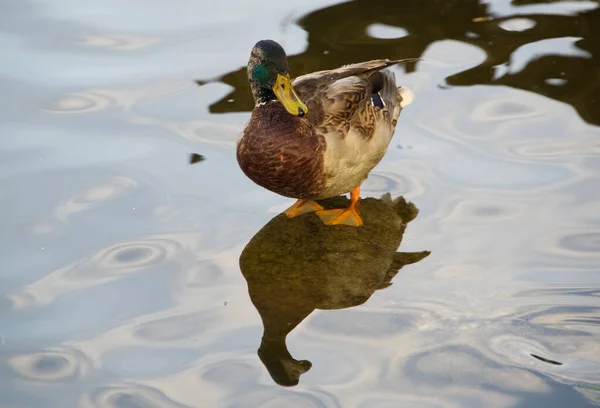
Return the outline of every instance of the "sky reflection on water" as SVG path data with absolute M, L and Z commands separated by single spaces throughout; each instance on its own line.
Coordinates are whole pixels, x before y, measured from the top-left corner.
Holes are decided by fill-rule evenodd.
M 9 0 L 0 18 L 0 39 L 5 57 L 0 67 L 0 130 L 5 137 L 0 154 L 0 260 L 0 407 L 295 407 L 579 407 L 600 403 L 599 319 L 600 173 L 599 47 L 600 7 L 594 1 L 372 1 L 239 4 L 229 1 L 209 4 L 190 0 L 167 4 L 162 0 L 90 4 L 68 0 L 54 2 Z M 288 52 L 293 75 L 372 58 L 423 58 L 420 62 L 394 68 L 400 81 L 416 94 L 415 102 L 404 111 L 387 155 L 365 184 L 362 197 L 403 196 L 420 210 L 403 233 L 400 252 L 432 254 L 402 269 L 385 289 L 373 290 L 363 304 L 338 310 L 314 310 L 285 339 L 290 354 L 313 363 L 295 388 L 276 386 L 257 354 L 264 328 L 239 264 L 241 252 L 261 229 L 289 205 L 289 201 L 254 186 L 238 169 L 233 148 L 253 106 L 243 67 L 256 40 L 271 37 L 282 43 Z M 348 290 L 364 297 L 376 275 L 367 268 L 351 276 L 365 276 L 347 287 L 324 273 L 292 290 L 289 298 L 299 300 L 323 286 L 342 305 Z M 191 152 L 206 158 L 190 167 Z

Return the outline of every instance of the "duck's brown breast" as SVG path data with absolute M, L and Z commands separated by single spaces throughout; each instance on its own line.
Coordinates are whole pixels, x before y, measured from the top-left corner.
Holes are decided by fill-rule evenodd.
M 257 184 L 280 195 L 300 199 L 315 199 L 323 189 L 325 184 L 324 173 L 324 154 L 326 147 L 325 139 L 316 133 L 312 126 L 304 119 L 289 114 L 279 102 L 270 102 L 254 108 L 251 117 L 237 146 L 237 160 L 244 173 Z

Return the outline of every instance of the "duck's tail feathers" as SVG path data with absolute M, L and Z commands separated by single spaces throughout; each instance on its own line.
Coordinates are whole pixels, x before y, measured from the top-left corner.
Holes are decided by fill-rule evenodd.
M 414 95 L 412 91 L 408 88 L 404 86 L 399 86 L 396 91 L 397 95 L 397 100 L 399 105 L 402 109 L 412 103 L 414 99 Z

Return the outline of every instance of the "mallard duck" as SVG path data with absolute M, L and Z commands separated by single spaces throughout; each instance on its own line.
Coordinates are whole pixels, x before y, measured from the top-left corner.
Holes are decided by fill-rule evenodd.
M 289 218 L 314 210 L 326 225 L 344 224 L 354 226 L 363 225 L 357 206 L 360 194 L 360 185 L 385 154 L 394 132 L 400 113 L 414 98 L 407 88 L 396 85 L 394 73 L 384 68 L 402 62 L 397 60 L 375 60 L 343 66 L 337 69 L 316 72 L 291 79 L 285 50 L 274 40 L 261 40 L 253 47 L 247 67 L 248 77 L 255 103 L 251 116 L 237 145 L 237 160 L 243 172 L 255 183 L 273 192 L 298 200 L 285 213 Z M 315 201 L 351 192 L 350 205 L 344 209 L 325 210 Z

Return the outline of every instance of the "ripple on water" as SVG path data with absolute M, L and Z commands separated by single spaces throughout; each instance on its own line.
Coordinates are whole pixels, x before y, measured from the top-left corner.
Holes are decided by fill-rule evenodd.
M 572 261 L 580 266 L 587 266 L 591 264 L 597 265 L 600 260 L 600 231 L 593 229 L 587 229 L 566 231 L 562 229 L 544 235 L 538 238 L 537 246 L 540 252 L 547 256 L 557 257 L 565 260 Z
M 596 257 L 600 256 L 600 232 L 580 232 L 565 236 L 560 239 L 560 245 L 567 250 L 579 253 L 588 253 L 593 255 Z
M 119 385 L 101 387 L 82 397 L 80 405 L 83 408 L 182 408 L 188 408 L 188 406 L 178 403 L 170 399 L 162 392 L 154 388 L 149 387 L 136 384 L 117 384 Z
M 299 359 L 310 358 L 312 365 L 310 371 L 310 375 L 306 378 L 301 379 L 301 382 L 309 386 L 338 386 L 349 387 L 353 384 L 360 384 L 372 374 L 374 368 L 371 361 L 368 356 L 368 347 L 371 345 L 362 343 L 355 346 L 359 353 L 354 353 L 352 350 L 345 347 L 336 347 L 336 341 L 334 340 L 324 348 L 321 343 L 313 343 L 303 347 L 302 354 L 294 357 Z M 325 339 L 325 343 L 331 340 Z
M 475 388 L 492 388 L 507 392 L 551 393 L 551 387 L 541 378 L 524 369 L 505 366 L 487 358 L 476 349 L 465 346 L 446 346 L 421 352 L 412 356 L 407 360 L 402 369 L 403 374 L 414 382 L 427 384 L 438 388 L 460 386 Z M 403 375 L 399 373 L 395 375 Z
M 299 392 L 283 389 L 274 389 L 270 387 L 268 388 L 258 389 L 257 391 L 246 393 L 238 398 L 227 406 L 229 408 L 244 408 L 248 407 L 257 408 L 333 408 L 342 407 L 334 395 L 322 391 L 306 392 Z
M 63 233 L 68 230 L 68 218 L 74 214 L 89 210 L 101 203 L 121 196 L 137 188 L 138 184 L 134 179 L 120 176 L 114 177 L 102 183 L 77 193 L 71 197 L 57 204 L 53 210 L 53 214 L 42 218 L 29 224 L 27 228 L 30 233 L 34 235 L 58 235 Z
M 414 319 L 412 315 L 389 312 L 368 312 L 356 310 L 338 310 L 333 313 L 317 313 L 308 321 L 308 327 L 316 330 L 322 333 L 327 333 L 337 335 L 364 338 L 387 339 L 391 336 L 405 332 L 414 326 Z
M 524 91 L 514 91 L 508 93 L 495 89 L 491 94 L 478 89 L 471 90 L 461 89 L 456 91 L 461 98 L 461 103 L 455 104 L 452 110 L 444 109 L 441 105 L 438 110 L 442 113 L 433 118 L 429 112 L 418 117 L 418 125 L 440 138 L 447 139 L 466 145 L 472 149 L 474 144 L 480 147 L 481 142 L 492 141 L 498 139 L 505 145 L 507 139 L 517 138 L 523 140 L 521 135 L 529 137 L 531 133 L 540 134 L 539 126 L 550 129 L 550 134 L 554 134 L 557 130 L 552 127 L 556 121 L 549 120 L 540 124 L 540 118 L 557 109 L 555 105 L 539 96 L 530 94 Z M 497 154 L 497 147 L 485 145 L 481 146 L 489 149 L 493 147 L 491 153 Z M 535 126 L 536 132 L 529 131 Z
M 163 200 L 156 205 L 153 210 L 153 215 L 156 220 L 165 225 L 168 225 L 170 229 L 180 231 L 193 231 L 195 232 L 207 230 L 207 221 L 220 205 L 215 202 L 210 202 L 205 198 L 197 196 L 187 195 L 189 196 L 171 196 Z M 220 229 L 225 228 L 221 225 Z
M 210 260 L 202 260 L 197 262 L 194 266 L 187 271 L 185 278 L 185 282 L 186 287 L 193 288 L 195 287 L 200 288 L 206 287 L 217 284 L 224 276 L 223 268 Z
M 64 348 L 53 349 L 27 354 L 17 355 L 8 359 L 8 366 L 21 378 L 25 380 L 46 383 L 60 383 L 73 381 L 84 376 L 89 369 L 90 364 L 86 356 L 79 350 Z
M 225 385 L 233 387 L 248 383 L 255 383 L 257 378 L 262 375 L 262 371 L 258 366 L 255 360 L 250 361 L 246 359 L 232 358 L 212 363 L 204 367 L 200 375 L 203 380 L 209 381 L 217 384 L 221 386 Z
M 206 121 L 197 121 L 178 125 L 172 130 L 188 141 L 196 143 L 205 143 L 211 145 L 234 148 L 243 130 L 240 126 L 224 124 L 214 123 Z
M 509 120 L 513 120 L 529 118 L 535 118 L 544 115 L 545 111 L 542 107 L 538 106 L 531 100 L 520 100 L 513 98 L 507 98 L 502 96 L 486 100 L 478 100 L 472 109 L 469 119 L 475 123 L 495 123 Z M 479 137 L 486 137 L 480 134 Z
M 103 36 L 86 36 L 81 38 L 78 42 L 79 44 L 87 47 L 100 48 L 106 49 L 110 51 L 133 51 L 149 47 L 161 41 L 161 38 L 157 37 L 138 36 L 126 35 L 107 35 Z
M 38 236 L 48 235 L 52 235 L 57 236 L 63 234 L 68 231 L 68 226 L 65 222 L 60 220 L 53 217 L 54 218 L 47 218 L 40 220 L 34 222 L 27 226 L 27 230 L 30 234 Z
M 156 378 L 161 378 L 181 371 L 194 362 L 198 354 L 198 349 L 170 348 L 132 347 L 113 348 L 102 355 L 102 365 L 103 369 L 118 377 L 125 378 L 135 378 L 138 380 Z
M 568 332 L 594 335 L 600 335 L 600 307 L 596 307 L 576 305 L 571 305 L 567 306 L 558 306 L 550 307 L 542 311 L 530 313 L 521 317 L 523 319 L 539 327 L 546 329 L 551 329 Z
M 518 217 L 524 214 L 526 210 L 525 206 L 519 203 L 506 200 L 478 199 L 469 199 L 467 198 L 457 203 L 454 208 L 449 214 L 444 216 L 444 220 L 451 220 L 462 223 L 480 223 L 501 222 Z
M 376 171 L 378 170 L 372 172 L 361 186 L 361 190 L 365 192 L 365 195 L 370 195 L 374 196 L 389 193 L 393 196 L 411 194 L 411 196 L 420 195 L 424 191 L 424 187 L 415 179 L 409 179 L 402 175 L 396 173 L 385 171 Z
M 67 271 L 63 276 L 67 279 L 80 279 L 99 278 L 132 272 L 153 265 L 163 262 L 182 250 L 181 244 L 175 240 L 163 239 L 143 239 L 136 241 L 121 243 L 105 249 L 93 256 L 90 260 L 85 262 L 85 264 Z
M 23 308 L 47 304 L 64 294 L 73 292 L 103 282 L 114 279 L 119 276 L 139 271 L 157 265 L 172 258 L 183 251 L 182 244 L 174 239 L 162 238 L 149 238 L 128 242 L 120 243 L 104 249 L 86 259 L 59 269 L 31 284 L 24 287 L 21 291 L 9 295 L 9 299 L 13 302 L 15 308 Z
M 546 139 L 563 138 L 562 132 L 567 130 L 564 124 L 552 118 L 562 113 L 555 102 L 546 100 L 540 96 L 514 90 L 508 95 L 500 90 L 495 90 L 493 94 L 476 89 L 456 91 L 464 94 L 464 103 L 457 104 L 455 109 L 439 116 L 432 120 L 429 114 L 424 114 L 417 119 L 420 127 L 439 138 L 449 140 L 457 152 L 446 160 L 439 161 L 436 167 L 436 174 L 449 183 L 471 188 L 485 190 L 538 191 L 571 182 L 580 176 L 573 166 L 567 166 L 562 162 L 537 163 L 533 165 L 528 162 L 514 160 L 514 155 L 506 153 L 508 145 L 530 139 L 531 134 L 547 133 Z M 550 120 L 539 120 L 548 116 Z
M 465 157 L 464 160 L 457 160 L 441 162 L 437 169 L 438 175 L 449 183 L 456 184 L 463 187 L 485 191 L 495 191 L 500 190 L 513 192 L 517 191 L 529 194 L 545 189 L 549 189 L 568 182 L 575 177 L 574 173 L 565 167 L 548 164 L 538 164 L 534 166 L 507 160 L 492 159 L 488 157 L 470 158 Z
M 398 394 L 391 396 L 372 396 L 360 402 L 357 406 L 359 408 L 430 408 L 461 408 L 461 404 L 442 397 L 426 396 L 409 395 L 403 392 L 401 396 L 399 392 Z
M 541 342 L 531 338 L 522 337 L 511 334 L 503 334 L 492 337 L 489 341 L 489 348 L 501 362 L 506 362 L 529 369 L 534 369 L 538 372 L 550 376 L 555 379 L 570 382 L 600 382 L 600 362 L 598 358 L 595 343 L 592 337 L 579 338 L 571 336 L 567 338 L 560 339 L 547 332 L 544 338 L 550 343 L 556 343 L 554 348 L 561 348 L 560 352 L 552 350 Z M 578 352 L 578 347 L 584 348 L 587 344 L 588 351 L 587 356 L 579 356 L 586 353 Z
M 142 324 L 135 331 L 136 336 L 145 340 L 159 342 L 167 342 L 179 340 L 184 340 L 206 331 L 215 326 L 221 316 L 214 310 L 209 310 L 198 313 L 168 317 Z
M 596 140 L 580 140 L 575 143 L 573 141 L 555 140 L 519 141 L 507 146 L 506 150 L 512 155 L 516 157 L 528 159 L 555 159 L 560 157 L 571 158 L 575 155 L 580 156 L 594 156 L 600 154 L 600 141 Z
M 513 296 L 516 297 L 536 297 L 548 299 L 555 298 L 552 300 L 558 303 L 562 303 L 569 300 L 578 303 L 582 302 L 580 296 L 595 298 L 600 298 L 600 288 L 586 288 L 562 286 L 558 288 L 539 288 L 520 291 Z
M 44 111 L 57 114 L 73 114 L 88 113 L 107 109 L 112 107 L 116 107 L 118 103 L 116 99 L 108 96 L 97 91 L 89 91 L 84 93 L 72 93 L 51 101 L 41 108 Z
M 102 202 L 113 199 L 137 188 L 138 184 L 134 179 L 126 177 L 115 177 L 106 182 L 92 187 L 76 194 L 67 200 L 57 205 L 54 211 L 56 215 L 60 220 L 64 221 L 69 215 L 89 209 Z

